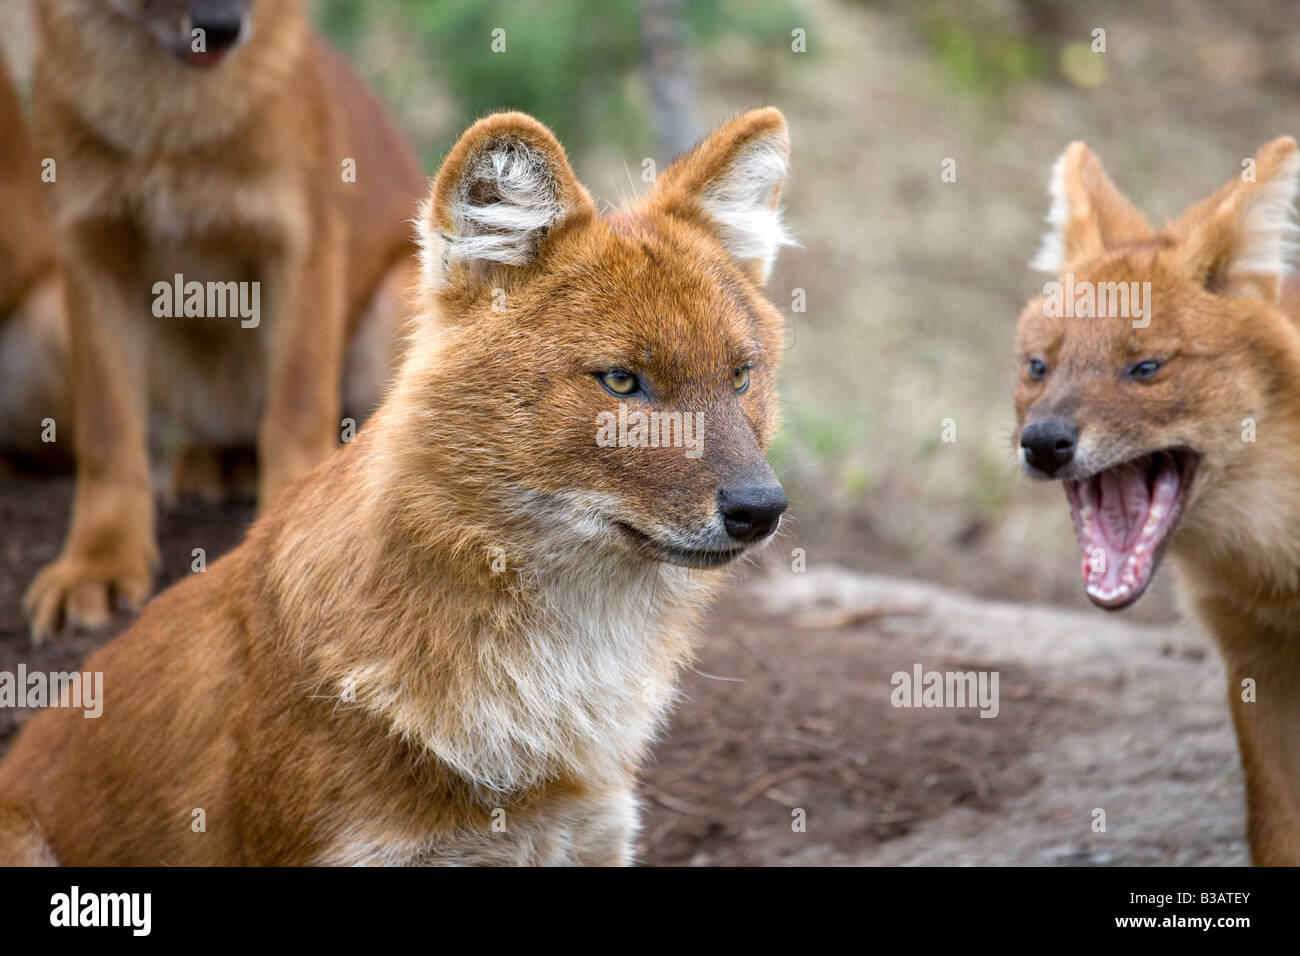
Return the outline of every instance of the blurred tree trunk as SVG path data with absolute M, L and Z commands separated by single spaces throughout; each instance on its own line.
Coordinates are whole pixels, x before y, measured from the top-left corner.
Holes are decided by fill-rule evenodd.
M 692 55 L 690 30 L 684 14 L 682 0 L 640 0 L 640 7 L 647 79 L 650 91 L 657 146 L 663 156 L 671 160 L 693 146 L 698 136 L 695 107 L 695 75 Z

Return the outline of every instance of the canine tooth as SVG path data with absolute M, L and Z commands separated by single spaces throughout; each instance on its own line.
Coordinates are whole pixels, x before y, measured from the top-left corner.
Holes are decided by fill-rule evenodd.
M 1153 505 L 1150 510 L 1149 515 L 1149 521 L 1153 520 L 1157 521 L 1164 516 L 1164 508 L 1159 505 Z

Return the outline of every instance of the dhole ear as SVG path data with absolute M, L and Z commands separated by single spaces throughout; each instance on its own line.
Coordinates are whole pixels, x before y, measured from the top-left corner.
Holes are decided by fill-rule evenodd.
M 1285 135 L 1263 146 L 1239 176 L 1210 197 L 1187 210 L 1169 230 L 1178 242 L 1178 254 L 1190 274 L 1210 291 L 1223 295 L 1258 295 L 1272 302 L 1278 299 L 1282 276 L 1287 272 L 1294 247 L 1294 202 L 1300 170 L 1300 158 L 1295 140 Z
M 651 199 L 661 211 L 693 222 L 707 229 L 758 285 L 766 281 L 780 246 L 795 244 L 783 225 L 778 202 L 788 172 L 789 138 L 784 116 L 773 107 L 748 111 L 723 124 L 691 151 L 671 165 L 659 178 Z
M 526 114 L 509 112 L 492 115 L 475 123 L 454 146 L 437 175 L 429 200 L 422 207 L 419 219 L 421 255 L 428 278 L 436 287 L 462 269 L 469 277 L 482 278 L 500 266 L 519 267 L 534 263 L 547 236 L 559 228 L 595 217 L 594 203 L 577 179 L 559 142 L 545 126 Z
M 1030 264 L 1032 269 L 1055 274 L 1063 272 L 1069 263 L 1091 258 L 1118 244 L 1154 238 L 1153 232 L 1143 216 L 1110 180 L 1097 156 L 1083 142 L 1077 141 L 1070 144 L 1052 167 L 1048 189 L 1051 203 L 1047 219 L 1050 229 L 1043 235 L 1040 247 Z

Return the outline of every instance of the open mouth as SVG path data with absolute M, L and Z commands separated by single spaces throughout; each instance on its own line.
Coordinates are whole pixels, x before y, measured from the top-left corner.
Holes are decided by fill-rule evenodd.
M 643 532 L 621 521 L 613 521 L 615 525 L 636 544 L 639 550 L 656 560 L 681 566 L 700 569 L 715 568 L 728 564 L 745 552 L 743 547 L 721 550 L 683 548 L 659 542 Z
M 1113 611 L 1131 605 L 1145 591 L 1179 518 L 1195 474 L 1198 456 L 1185 449 L 1169 449 L 1121 463 L 1084 479 L 1063 481 L 1070 504 L 1075 530 L 1082 553 L 1082 573 L 1088 598 L 1096 605 Z

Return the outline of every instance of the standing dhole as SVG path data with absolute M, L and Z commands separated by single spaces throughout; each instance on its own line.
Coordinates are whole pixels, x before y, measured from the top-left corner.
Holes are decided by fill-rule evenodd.
M 1082 143 L 1071 144 L 1052 170 L 1050 231 L 1034 265 L 1061 277 L 1023 310 L 1018 329 L 1017 443 L 1029 476 L 1063 481 L 1079 541 L 1086 594 L 1095 604 L 1111 610 L 1129 606 L 1144 592 L 1166 547 L 1177 564 L 1184 602 L 1215 638 L 1223 653 L 1247 788 L 1250 847 L 1258 864 L 1300 864 L 1300 281 L 1287 270 L 1300 159 L 1294 139 L 1282 136 L 1245 162 L 1240 176 L 1157 232 L 1111 182 L 1095 155 Z
M 408 222 L 424 186 L 417 163 L 380 105 L 335 53 L 311 31 L 298 0 L 41 0 L 35 7 L 39 39 L 34 96 L 36 135 L 54 191 L 70 348 L 68 357 L 77 482 L 70 527 L 62 552 L 31 584 L 25 602 L 38 643 L 63 627 L 100 627 L 116 603 L 135 604 L 149 595 L 156 558 L 148 425 L 153 408 L 184 433 L 172 459 L 171 493 L 215 498 L 228 491 L 241 450 L 257 448 L 259 501 L 263 508 L 292 480 L 325 457 L 340 439 L 344 401 L 350 415 L 364 415 L 377 400 L 399 311 L 397 295 L 415 264 Z
M 91 657 L 84 669 L 103 673 L 104 707 L 98 720 L 66 708 L 42 711 L 22 729 L 0 771 L 0 850 L 12 860 L 72 864 L 629 863 L 638 822 L 635 777 L 673 699 L 677 670 L 691 656 L 691 630 L 731 563 L 772 536 L 788 502 L 763 453 L 777 425 L 776 379 L 784 322 L 759 291 L 786 236 L 777 209 L 789 157 L 785 119 L 770 107 L 737 116 L 662 173 L 647 197 L 602 218 L 549 130 L 521 113 L 501 113 L 474 124 L 449 154 L 421 216 L 423 271 L 408 352 L 391 393 L 358 436 L 285 492 L 235 551 L 156 598 L 129 630 Z

